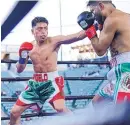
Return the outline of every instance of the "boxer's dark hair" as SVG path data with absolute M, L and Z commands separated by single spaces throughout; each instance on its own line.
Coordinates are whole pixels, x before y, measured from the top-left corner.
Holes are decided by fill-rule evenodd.
M 90 0 L 87 2 L 87 6 L 92 6 L 90 5 L 95 6 L 100 2 L 113 4 L 112 5 L 116 8 L 116 7 L 112 2 L 112 0 Z
M 48 20 L 44 17 L 35 17 L 32 21 L 32 27 L 36 26 L 36 24 L 42 22 L 47 24 L 48 25 L 49 24 Z

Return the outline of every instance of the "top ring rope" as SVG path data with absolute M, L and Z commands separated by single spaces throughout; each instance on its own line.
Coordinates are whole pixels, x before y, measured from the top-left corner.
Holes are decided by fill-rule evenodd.
M 92 61 L 88 60 L 90 61 L 59 61 L 56 63 L 61 64 L 103 64 L 101 65 L 105 64 L 107 65 L 111 64 L 107 61 Z M 1 60 L 1 63 L 16 63 L 19 61 L 17 60 Z M 28 64 L 32 64 L 32 63 L 29 59 Z

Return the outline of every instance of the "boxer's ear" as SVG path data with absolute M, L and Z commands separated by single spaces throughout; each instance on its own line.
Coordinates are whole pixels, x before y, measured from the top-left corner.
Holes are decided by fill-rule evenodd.
M 104 4 L 101 2 L 98 3 L 98 4 L 101 11 L 104 9 Z

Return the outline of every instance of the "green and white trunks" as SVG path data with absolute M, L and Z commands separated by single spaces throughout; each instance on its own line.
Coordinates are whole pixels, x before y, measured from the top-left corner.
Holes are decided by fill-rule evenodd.
M 34 77 L 28 81 L 28 85 L 24 91 L 22 92 L 21 93 L 16 103 L 16 105 L 22 106 L 26 106 L 27 105 L 31 106 L 35 104 L 37 104 L 38 108 L 40 108 L 46 101 L 50 102 L 51 105 L 55 100 L 62 99 L 64 99 L 64 95 L 60 93 L 63 91 L 64 84 L 64 80 L 63 77 L 58 75 L 58 71 L 53 71 L 55 72 L 43 73 L 36 73 L 32 76 Z
M 110 60 L 110 62 L 112 69 L 108 72 L 107 76 L 108 82 L 99 92 L 99 95 L 106 98 L 110 98 L 114 99 L 115 102 L 119 101 L 117 100 L 122 100 L 126 99 L 129 100 L 130 98 L 130 52 L 127 52 L 120 54 L 114 57 Z

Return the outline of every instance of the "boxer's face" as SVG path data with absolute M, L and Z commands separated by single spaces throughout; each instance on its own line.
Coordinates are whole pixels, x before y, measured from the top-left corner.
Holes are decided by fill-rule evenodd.
M 48 34 L 48 24 L 41 22 L 39 23 L 37 23 L 36 26 L 33 27 L 32 32 L 36 40 L 36 41 L 40 42 L 44 42 L 47 38 Z
M 103 24 L 105 20 L 105 16 L 104 18 L 103 13 L 104 5 L 101 3 L 93 6 L 90 6 L 90 11 L 94 13 L 95 17 L 99 24 Z

